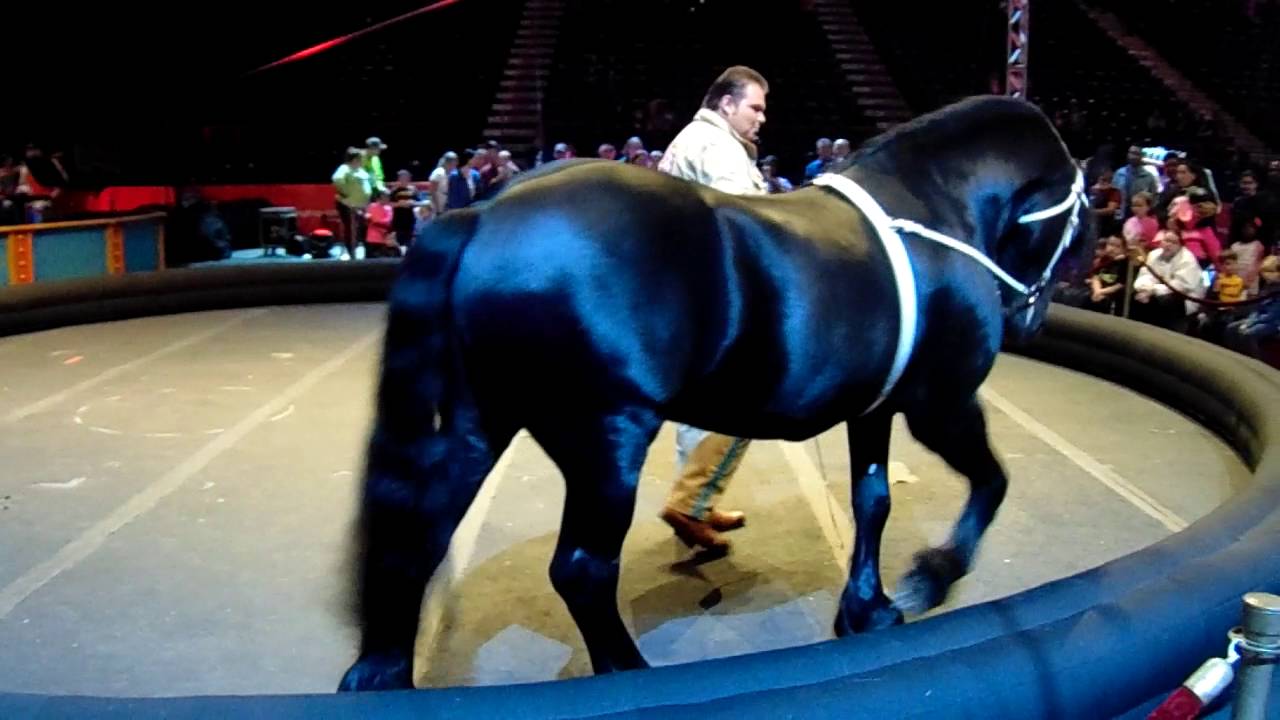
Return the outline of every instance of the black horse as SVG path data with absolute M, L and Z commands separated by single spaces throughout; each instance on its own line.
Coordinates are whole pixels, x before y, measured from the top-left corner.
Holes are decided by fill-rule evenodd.
M 834 628 L 839 636 L 885 627 L 942 602 L 952 584 L 964 574 L 1006 491 L 1006 476 L 988 444 L 983 412 L 975 396 L 1006 338 L 1023 341 L 1037 332 L 1051 297 L 1045 286 L 1091 247 L 1076 165 L 1045 115 L 1026 102 L 988 96 L 964 101 L 905 124 L 867 143 L 833 184 L 768 197 L 736 197 L 639 167 L 599 162 L 554 164 L 513 183 L 490 202 L 443 216 L 405 257 L 391 295 L 375 421 L 369 444 L 356 550 L 361 653 L 340 684 L 342 690 L 409 688 L 422 593 L 480 485 L 516 432 L 525 427 L 560 468 L 567 486 L 562 526 L 549 577 L 578 625 L 596 673 L 647 667 L 616 607 L 620 551 L 632 518 L 639 470 L 664 419 L 743 437 L 804 440 L 845 421 L 849 424 L 856 545 Z M 893 602 L 883 593 L 878 546 L 890 508 L 886 468 L 892 416 L 904 412 L 913 435 L 971 481 L 971 494 L 947 545 L 921 552 Z M 875 225 L 846 196 L 850 179 L 876 199 L 888 215 L 920 223 L 902 233 L 906 251 L 893 254 L 893 229 Z M 937 233 L 965 240 L 950 248 Z

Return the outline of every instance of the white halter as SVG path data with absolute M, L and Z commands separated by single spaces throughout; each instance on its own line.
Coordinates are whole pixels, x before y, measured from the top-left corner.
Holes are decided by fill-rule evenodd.
M 1084 177 L 1078 169 L 1070 193 L 1063 201 L 1052 207 L 1020 216 L 1017 223 L 1025 224 L 1054 217 L 1070 209 L 1071 213 L 1056 251 L 1038 280 L 1029 287 L 1012 277 L 988 257 L 969 245 L 925 227 L 911 220 L 890 218 L 877 201 L 854 180 L 836 173 L 823 173 L 813 179 L 813 184 L 831 188 L 845 197 L 861 211 L 872 225 L 884 246 L 889 259 L 898 293 L 900 313 L 900 330 L 892 367 L 878 397 L 862 414 L 867 415 L 886 399 L 905 370 L 914 344 L 918 321 L 917 295 L 911 263 L 899 231 L 906 232 L 937 242 L 976 260 L 1018 293 L 1028 296 L 1028 305 L 1033 304 L 1049 282 L 1056 264 L 1070 243 L 1077 225 L 1079 207 L 1088 200 L 1083 197 Z

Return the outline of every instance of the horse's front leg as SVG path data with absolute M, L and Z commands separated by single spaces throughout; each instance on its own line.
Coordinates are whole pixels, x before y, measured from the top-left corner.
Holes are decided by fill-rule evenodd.
M 888 476 L 886 467 L 893 414 L 881 413 L 872 417 L 848 422 L 848 436 L 852 480 L 853 512 L 856 524 L 853 555 L 848 580 L 842 595 L 835 623 L 835 633 L 841 637 L 856 633 L 878 629 L 902 623 L 903 615 L 884 594 L 880 572 L 879 563 L 881 537 L 890 512 L 890 498 Z
M 939 605 L 945 600 L 951 586 L 969 571 L 979 543 L 1003 501 L 1007 487 L 1007 477 L 989 444 L 983 411 L 975 395 L 952 413 L 940 412 L 935 408 L 919 414 L 908 413 L 909 428 L 916 438 L 969 480 L 971 493 L 946 545 L 917 552 L 914 567 L 902 579 L 894 595 L 895 605 L 905 612 L 912 614 L 923 612 Z

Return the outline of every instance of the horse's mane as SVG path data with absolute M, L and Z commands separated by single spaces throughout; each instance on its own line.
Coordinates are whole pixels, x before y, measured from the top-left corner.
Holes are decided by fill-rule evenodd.
M 990 123 L 992 119 L 1001 116 L 1021 116 L 1029 118 L 1038 118 L 1048 126 L 1048 120 L 1038 108 L 1027 101 L 1003 96 L 984 95 L 966 98 L 907 121 L 869 139 L 847 158 L 845 168 L 873 158 L 883 151 L 897 147 L 906 141 L 916 139 L 923 134 L 935 141 L 951 137 L 969 127 L 984 123 Z

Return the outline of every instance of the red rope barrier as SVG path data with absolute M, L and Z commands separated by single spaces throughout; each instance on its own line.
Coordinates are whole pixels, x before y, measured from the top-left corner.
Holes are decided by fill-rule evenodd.
M 1227 302 L 1194 297 L 1178 289 L 1152 268 L 1143 258 L 1136 261 L 1140 267 L 1145 267 L 1157 281 L 1165 286 L 1175 295 L 1185 300 L 1201 304 L 1203 306 L 1222 308 L 1235 308 L 1252 306 L 1266 300 L 1269 296 L 1262 295 L 1233 302 Z
M 1148 715 L 1148 720 L 1193 720 L 1204 707 L 1204 702 L 1189 689 L 1185 687 L 1180 687 Z
M 1148 720 L 1194 720 L 1205 707 L 1215 701 L 1231 684 L 1235 679 L 1235 664 L 1240 658 L 1236 638 L 1229 643 L 1226 658 L 1214 657 L 1206 661 L 1157 707 L 1148 716 Z

